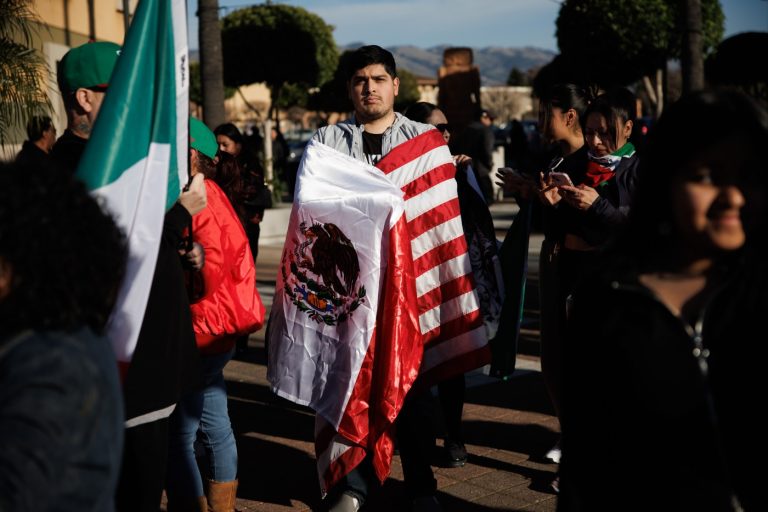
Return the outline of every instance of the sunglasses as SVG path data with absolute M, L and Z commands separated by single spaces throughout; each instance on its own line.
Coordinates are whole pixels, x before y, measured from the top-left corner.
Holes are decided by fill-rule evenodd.
M 449 130 L 450 129 L 450 125 L 445 123 L 441 123 L 436 125 L 435 126 L 439 132 L 443 133 Z

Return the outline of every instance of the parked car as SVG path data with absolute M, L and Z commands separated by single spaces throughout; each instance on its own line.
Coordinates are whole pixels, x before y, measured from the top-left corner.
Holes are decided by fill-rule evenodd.
M 294 194 L 297 171 L 306 146 L 311 139 L 314 131 L 310 130 L 300 130 L 286 133 L 285 138 L 288 148 L 285 170 L 289 196 L 292 200 Z

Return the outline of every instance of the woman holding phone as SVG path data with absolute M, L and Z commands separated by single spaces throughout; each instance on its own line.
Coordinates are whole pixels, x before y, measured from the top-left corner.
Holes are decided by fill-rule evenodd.
M 597 266 L 600 251 L 620 229 L 632 195 L 638 160 L 629 139 L 634 116 L 634 99 L 629 91 L 622 89 L 595 98 L 591 90 L 572 84 L 559 84 L 542 97 L 540 104 L 540 124 L 544 137 L 558 144 L 562 156 L 552 162 L 546 172 L 540 173 L 538 182 L 520 177 L 504 169 L 497 174 L 506 190 L 524 198 L 535 193 L 544 205 L 543 220 L 545 238 L 541 249 L 539 266 L 541 317 L 541 359 L 543 376 L 556 414 L 560 417 L 562 389 L 562 363 L 568 298 L 580 279 Z M 560 460 L 559 442 L 545 457 L 556 463 Z

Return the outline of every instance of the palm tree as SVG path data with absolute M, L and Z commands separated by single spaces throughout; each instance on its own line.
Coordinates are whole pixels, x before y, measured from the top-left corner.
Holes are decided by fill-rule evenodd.
M 209 127 L 213 128 L 225 122 L 224 102 L 225 96 L 223 77 L 223 66 L 221 32 L 218 13 L 219 9 L 218 0 L 200 0 L 198 4 L 200 64 L 203 102 L 203 113 L 204 121 Z
M 33 37 L 37 32 L 38 17 L 31 9 L 30 0 L 1 0 L 0 5 L 0 146 L 8 141 L 10 135 L 24 125 L 30 116 L 48 113 L 52 107 L 46 93 L 51 75 L 42 54 L 33 48 Z
M 684 28 L 683 41 L 681 52 L 681 57 L 683 84 L 683 93 L 702 89 L 704 85 L 704 68 L 702 24 L 702 9 L 701 0 L 685 0 L 682 4 L 682 12 Z

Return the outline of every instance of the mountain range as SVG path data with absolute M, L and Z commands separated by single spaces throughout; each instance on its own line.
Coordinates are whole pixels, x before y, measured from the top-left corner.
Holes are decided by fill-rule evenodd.
M 506 84 L 507 79 L 512 68 L 517 68 L 524 72 L 547 64 L 555 57 L 556 53 L 550 50 L 532 47 L 515 48 L 511 47 L 487 47 L 473 49 L 474 64 L 478 66 L 480 72 L 482 85 L 489 86 Z M 445 45 L 437 46 L 425 49 L 410 45 L 387 47 L 394 55 L 398 68 L 406 70 L 419 77 L 432 78 L 437 78 L 439 69 L 443 61 L 443 51 L 450 46 Z M 354 43 L 340 47 L 340 52 L 361 47 L 365 43 Z M 194 62 L 199 60 L 199 52 L 195 50 L 190 50 L 190 61 Z
M 486 47 L 482 48 L 473 48 L 473 54 L 474 64 L 479 68 L 482 85 L 489 86 L 506 84 L 510 71 L 515 67 L 524 72 L 547 64 L 555 57 L 556 53 L 549 50 L 532 47 L 515 48 L 511 47 Z M 420 77 L 437 78 L 439 69 L 443 61 L 443 51 L 450 46 L 445 45 L 437 46 L 425 49 L 408 45 L 386 48 L 394 54 L 398 69 L 404 69 Z M 341 47 L 342 51 L 359 47 L 364 43 L 355 43 Z

